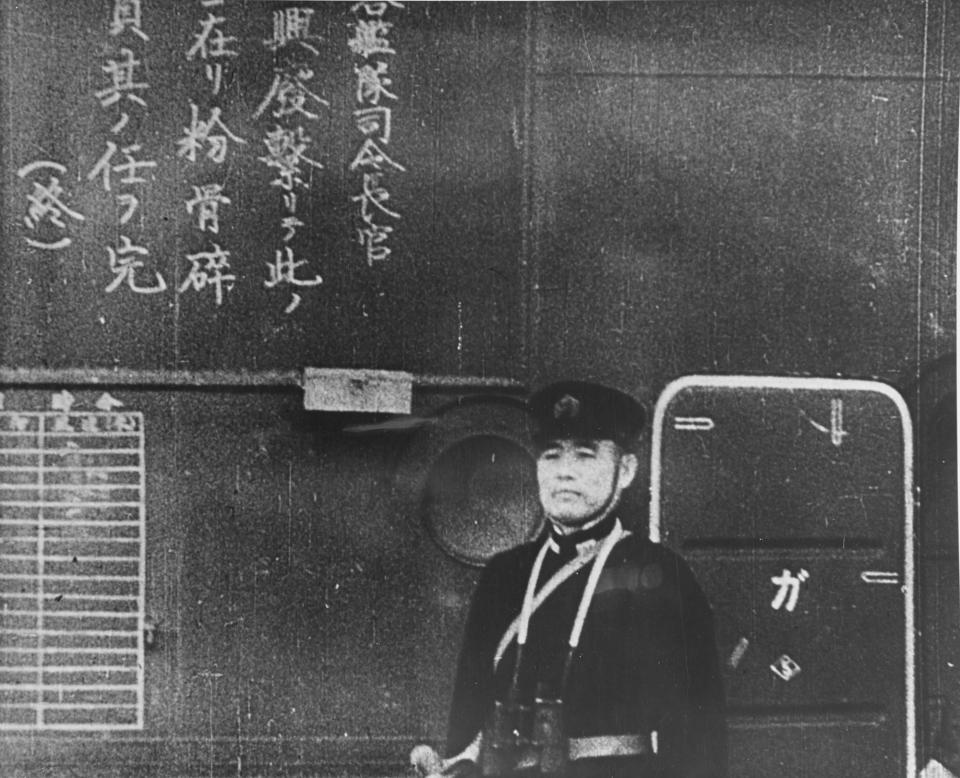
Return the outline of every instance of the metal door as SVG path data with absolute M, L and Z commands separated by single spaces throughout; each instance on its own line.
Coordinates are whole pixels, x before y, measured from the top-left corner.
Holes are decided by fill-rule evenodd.
M 651 537 L 679 550 L 693 568 L 714 609 L 728 701 L 731 744 L 731 776 L 915 776 L 912 443 L 909 415 L 902 399 L 891 387 L 872 381 L 748 376 L 689 376 L 670 383 L 657 402 L 653 431 L 651 483 Z

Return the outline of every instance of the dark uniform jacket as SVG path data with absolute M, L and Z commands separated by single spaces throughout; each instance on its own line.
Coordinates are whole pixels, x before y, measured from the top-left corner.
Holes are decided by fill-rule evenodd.
M 604 567 L 571 666 L 567 688 L 559 689 L 571 630 L 592 563 L 586 564 L 549 596 L 534 614 L 519 670 L 519 702 L 530 704 L 535 695 L 562 697 L 564 730 L 568 737 L 656 733 L 657 754 L 585 760 L 570 764 L 568 776 L 669 776 L 673 778 L 721 778 L 726 775 L 726 731 L 723 693 L 710 607 L 686 563 L 672 551 L 633 533 L 616 543 Z M 464 750 L 484 727 L 496 700 L 506 700 L 515 668 L 517 645 L 514 639 L 494 671 L 494 656 L 502 635 L 520 611 L 532 565 L 543 543 L 543 538 L 495 556 L 484 570 L 472 600 L 455 685 L 448 737 L 448 756 Z M 574 547 L 547 553 L 537 588 L 577 552 Z

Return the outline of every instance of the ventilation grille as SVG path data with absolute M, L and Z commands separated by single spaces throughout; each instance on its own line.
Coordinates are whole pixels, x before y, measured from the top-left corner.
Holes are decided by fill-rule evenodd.
M 139 729 L 143 723 L 144 481 L 143 420 L 142 413 L 69 413 L 0 411 L 0 729 Z

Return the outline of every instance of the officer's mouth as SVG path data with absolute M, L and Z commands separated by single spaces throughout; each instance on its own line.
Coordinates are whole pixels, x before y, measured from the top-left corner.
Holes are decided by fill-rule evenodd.
M 555 491 L 552 494 L 553 498 L 557 500 L 564 501 L 576 500 L 581 498 L 581 494 L 577 491 L 564 489 Z

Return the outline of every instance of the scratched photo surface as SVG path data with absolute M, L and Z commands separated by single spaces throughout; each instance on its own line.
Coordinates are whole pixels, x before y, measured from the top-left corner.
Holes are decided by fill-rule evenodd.
M 728 711 L 731 776 L 915 776 L 933 760 L 960 776 L 960 604 L 958 600 L 955 368 L 960 6 L 948 0 L 577 2 L 330 2 L 257 0 L 0 0 L 0 776 L 407 775 L 413 745 L 443 746 L 465 615 L 482 566 L 493 554 L 536 538 L 544 527 L 524 399 L 530 389 L 570 376 L 610 384 L 640 397 L 650 410 L 638 478 L 622 499 L 632 529 L 675 550 L 689 563 L 713 608 Z

